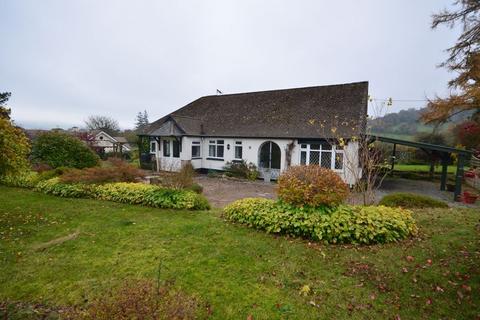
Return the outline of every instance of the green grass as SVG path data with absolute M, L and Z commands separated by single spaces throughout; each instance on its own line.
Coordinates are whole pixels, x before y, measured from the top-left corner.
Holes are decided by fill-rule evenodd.
M 463 209 L 435 209 L 416 211 L 415 216 L 420 227 L 421 238 L 393 244 L 366 247 L 319 245 L 300 240 L 274 236 L 222 221 L 219 212 L 196 212 L 165 210 L 91 200 L 58 198 L 22 189 L 0 187 L 0 301 L 5 300 L 61 306 L 84 303 L 118 285 L 126 279 L 154 278 L 161 260 L 161 279 L 175 279 L 176 288 L 198 297 L 211 306 L 211 319 L 244 319 L 251 314 L 254 319 L 339 319 L 392 318 L 399 314 L 402 319 L 475 318 L 480 310 L 480 291 L 478 211 Z M 299 291 L 306 285 L 311 290 L 303 296 Z M 60 238 L 57 242 L 47 243 Z
M 423 195 L 410 193 L 398 192 L 396 193 L 392 193 L 384 196 L 378 204 L 391 207 L 400 207 L 413 209 L 414 208 L 448 208 L 448 203 Z
M 431 166 L 427 165 L 420 165 L 400 164 L 395 164 L 394 169 L 395 171 L 410 172 L 429 172 Z M 456 166 L 454 165 L 449 165 L 447 168 L 447 172 L 450 174 L 454 174 L 456 171 Z M 442 169 L 442 166 L 438 165 L 440 166 L 435 166 L 435 173 L 441 173 Z

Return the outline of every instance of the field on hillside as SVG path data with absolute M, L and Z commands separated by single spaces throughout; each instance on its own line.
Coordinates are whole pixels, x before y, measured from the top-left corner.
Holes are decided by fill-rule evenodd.
M 366 319 L 434 319 L 443 318 L 472 319 L 480 316 L 480 292 L 479 211 L 464 209 L 419 210 L 414 213 L 420 228 L 420 237 L 399 243 L 366 247 L 323 245 L 281 236 L 275 236 L 225 222 L 219 211 L 199 212 L 165 210 L 93 200 L 59 198 L 21 189 L 0 187 L 0 303 L 0 319 L 5 315 L 5 308 L 9 308 L 11 318 L 22 318 L 37 304 L 55 307 L 75 305 L 83 306 L 128 279 L 156 279 L 159 272 L 161 281 L 171 280 L 176 288 L 200 300 L 200 315 L 215 319 L 299 319 Z

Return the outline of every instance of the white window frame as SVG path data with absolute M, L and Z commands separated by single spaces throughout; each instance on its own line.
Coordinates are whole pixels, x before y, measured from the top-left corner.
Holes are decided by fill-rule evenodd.
M 170 140 L 166 139 L 165 139 L 163 140 L 162 141 L 162 148 L 163 146 L 162 157 L 166 158 L 171 157 L 172 157 L 172 153 L 171 146 L 172 145 Z M 169 153 L 166 156 L 165 152 Z
M 201 148 L 201 142 L 199 141 L 192 141 L 191 146 L 191 159 L 197 159 L 201 158 L 201 153 L 202 155 Z M 194 147 L 198 147 L 198 155 L 194 156 L 193 153 L 193 149 Z
M 150 141 L 150 153 L 152 154 L 156 154 L 158 148 L 157 143 L 156 141 Z
M 234 160 L 242 160 L 243 158 L 243 146 L 242 141 L 234 141 L 234 149 L 233 147 L 234 155 Z M 237 158 L 237 148 L 241 149 L 240 150 L 241 156 L 240 158 Z
M 344 149 L 339 146 L 338 150 L 336 145 L 331 145 L 331 150 L 323 150 L 323 145 L 319 141 L 320 149 L 311 149 L 311 143 L 304 143 L 300 144 L 300 148 L 299 163 L 302 164 L 301 160 L 302 158 L 302 152 L 306 152 L 305 163 L 306 165 L 310 164 L 310 152 L 319 152 L 319 161 L 318 165 L 321 166 L 322 153 L 330 153 L 331 159 L 331 165 L 329 169 L 334 170 L 332 171 L 342 172 L 344 169 L 345 156 L 344 155 Z M 342 154 L 342 163 L 341 168 L 335 168 L 336 154 Z M 317 144 L 316 142 L 312 144 Z
M 208 142 L 208 158 L 217 159 L 223 160 L 225 156 L 225 140 L 223 139 L 209 139 Z M 218 156 L 218 151 L 220 146 L 223 147 L 223 156 L 221 157 Z M 210 147 L 213 146 L 214 146 L 214 155 L 211 155 L 210 152 Z M 222 143 L 219 143 L 219 141 L 222 141 Z

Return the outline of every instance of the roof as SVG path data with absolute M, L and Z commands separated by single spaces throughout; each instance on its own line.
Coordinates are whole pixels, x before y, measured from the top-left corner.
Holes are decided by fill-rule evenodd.
M 373 140 L 377 140 L 383 142 L 402 145 L 420 149 L 440 152 L 447 153 L 454 153 L 470 158 L 472 154 L 472 151 L 461 149 L 456 148 L 443 145 L 439 145 L 421 142 L 412 141 L 393 138 L 382 136 L 376 135 L 372 135 L 369 137 Z
M 194 101 L 149 125 L 142 134 L 151 136 L 172 135 L 176 136 L 187 135 L 234 137 L 306 138 L 351 137 L 365 132 L 367 113 L 368 91 L 368 82 L 359 82 L 355 83 L 265 91 L 209 96 L 202 97 Z M 332 128 L 337 128 L 336 132 L 332 135 Z

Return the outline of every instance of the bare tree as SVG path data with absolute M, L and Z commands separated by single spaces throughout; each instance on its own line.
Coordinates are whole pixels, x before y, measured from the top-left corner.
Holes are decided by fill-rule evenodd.
M 335 152 L 335 161 L 343 161 L 343 171 L 345 176 L 356 182 L 352 187 L 353 197 L 352 202 L 358 202 L 360 197 L 361 204 L 370 205 L 376 203 L 376 195 L 383 181 L 388 173 L 388 163 L 385 151 L 380 143 L 375 141 L 375 136 L 371 134 L 371 130 L 367 125 L 368 116 L 364 119 L 342 119 L 328 125 L 324 122 L 322 128 L 329 128 L 329 132 L 325 132 L 325 137 L 331 137 L 326 140 L 332 147 L 335 146 L 332 150 L 344 150 L 340 152 Z M 388 98 L 386 102 L 377 105 L 371 97 L 369 102 L 372 102 L 372 110 L 376 117 L 381 115 L 385 107 L 392 105 L 392 100 Z M 351 132 L 353 134 L 345 134 Z
M 93 115 L 88 117 L 88 118 L 85 122 L 85 124 L 89 130 L 100 130 L 105 131 L 108 133 L 116 133 L 120 131 L 119 125 L 117 121 L 111 117 L 105 116 Z

